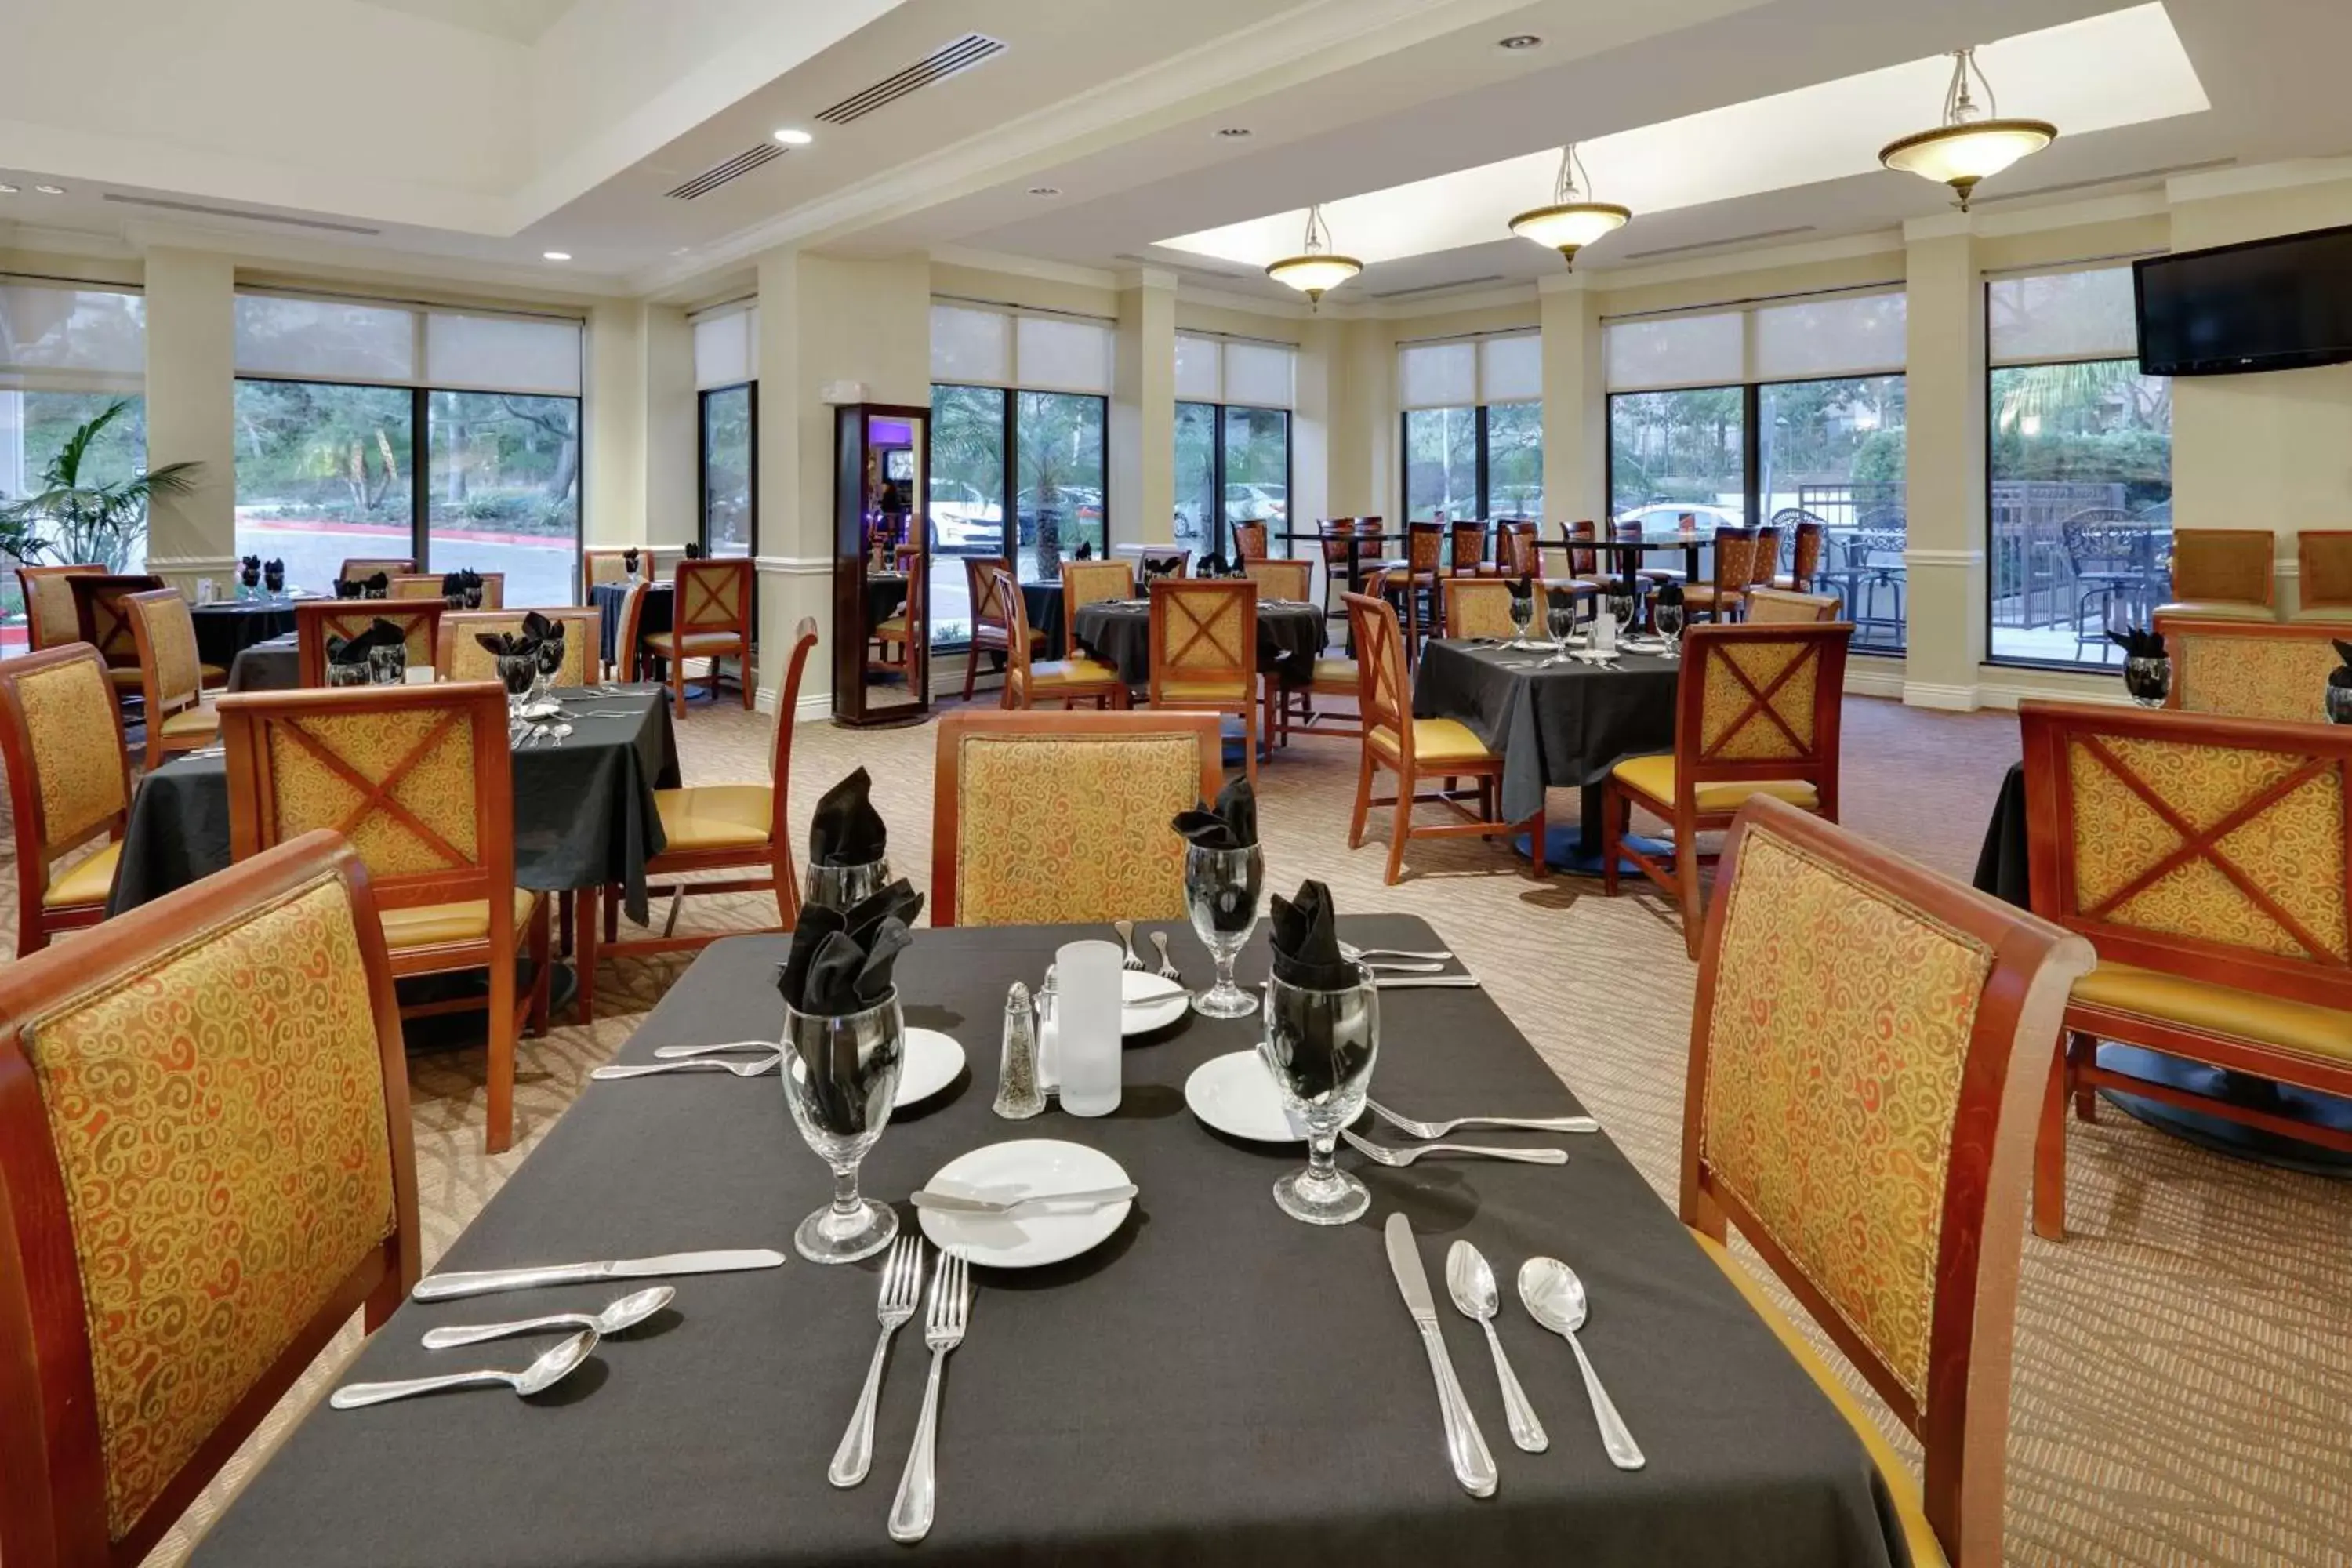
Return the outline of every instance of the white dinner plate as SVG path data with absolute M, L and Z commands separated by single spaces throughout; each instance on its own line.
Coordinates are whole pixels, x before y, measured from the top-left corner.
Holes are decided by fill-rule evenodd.
M 1148 995 L 1177 984 L 1180 988 L 1163 1002 L 1132 1006 L 1122 1005 L 1122 1034 L 1129 1037 L 1167 1027 L 1184 1016 L 1192 1003 L 1190 992 L 1181 988 L 1181 983 L 1165 980 L 1148 971 L 1122 970 L 1122 1001 Z
M 903 1109 L 933 1096 L 948 1087 L 964 1068 L 965 1054 L 958 1040 L 940 1031 L 919 1027 L 908 1027 L 904 1030 L 904 1050 L 900 1079 L 893 1102 L 894 1109 Z
M 922 1207 L 916 1212 L 923 1232 L 940 1250 L 959 1250 L 974 1265 L 995 1268 L 1031 1268 L 1059 1262 L 1090 1250 L 1114 1234 L 1133 1208 L 1130 1198 L 1074 1212 L 1029 1211 L 1006 1215 L 973 1215 Z M 925 1184 L 928 1189 L 1010 1202 L 1028 1195 L 1089 1191 L 1129 1184 L 1130 1179 L 1117 1161 L 1095 1149 L 1055 1139 L 1024 1139 L 985 1146 L 961 1155 L 936 1172 Z
M 1199 1119 L 1211 1127 L 1234 1137 L 1268 1143 L 1304 1144 L 1307 1133 L 1283 1107 L 1278 1090 L 1262 1056 L 1253 1048 L 1216 1057 L 1201 1065 L 1188 1077 L 1183 1089 L 1187 1105 Z

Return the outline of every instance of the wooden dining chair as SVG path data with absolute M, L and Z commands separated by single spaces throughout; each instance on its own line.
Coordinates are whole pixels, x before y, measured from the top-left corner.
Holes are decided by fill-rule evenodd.
M 1097 924 L 1116 919 L 1181 921 L 1186 918 L 1182 878 L 1185 841 L 1166 826 L 1176 814 L 1217 796 L 1223 783 L 1221 723 L 1216 714 L 1156 711 L 1103 713 L 958 711 L 940 720 L 935 766 L 929 920 L 937 927 L 1051 923 Z
M 998 602 L 992 573 L 1000 569 L 1011 571 L 1011 563 L 1002 556 L 968 556 L 963 559 L 972 617 L 962 700 L 972 700 L 977 672 L 982 654 L 1004 655 L 1009 649 L 1011 620 L 1003 605 Z M 1033 657 L 1043 651 L 1043 635 L 1032 632 L 1030 648 Z M 1074 563 L 1064 563 L 1066 590 L 1067 573 Z
M 1258 670 L 1257 584 L 1246 579 L 1162 579 L 1150 584 L 1150 704 L 1156 709 L 1235 714 L 1242 721 L 1245 745 L 1244 773 L 1255 783 L 1261 733 Z
M 79 640 L 96 648 L 106 665 L 107 676 L 120 700 L 138 695 L 143 679 L 129 609 L 125 602 L 132 595 L 166 587 L 162 578 L 152 574 L 106 574 L 69 576 L 64 579 L 74 598 Z
M 872 626 L 870 634 L 877 645 L 876 655 L 868 666 L 872 670 L 894 673 L 912 686 L 917 678 L 918 629 L 929 625 L 923 612 L 929 580 L 928 557 L 919 546 L 902 544 L 893 548 L 893 569 L 904 577 L 908 590 L 896 613 Z
M 1411 679 L 1394 608 L 1382 599 L 1359 594 L 1347 600 L 1360 667 L 1359 705 L 1362 735 L 1359 783 L 1350 825 L 1349 848 L 1361 847 L 1370 808 L 1386 805 L 1395 807 L 1384 881 L 1392 885 L 1400 879 L 1410 838 L 1507 835 L 1522 826 L 1533 832 L 1531 875 L 1544 876 L 1544 815 L 1540 810 L 1522 825 L 1503 824 L 1496 816 L 1504 760 L 1458 720 L 1412 717 Z M 1413 824 L 1415 804 L 1438 804 L 1464 820 L 1434 826 Z M 1473 813 L 1455 797 L 1452 784 L 1457 778 L 1471 778 L 1477 786 L 1479 810 Z M 1397 775 L 1395 795 L 1387 798 L 1374 797 L 1375 773 L 1382 768 Z M 1418 790 L 1423 778 L 1442 779 L 1444 788 L 1424 796 Z
M 16 1568 L 128 1568 L 142 1562 L 353 1316 L 379 1328 L 419 1277 L 417 1187 L 402 1034 L 368 878 L 350 847 L 321 832 L 243 862 L 121 917 L 87 939 L 0 970 L 0 1557 Z
M 1290 559 L 1252 559 L 1244 562 L 1243 575 L 1258 585 L 1261 603 L 1281 601 L 1296 604 L 1308 604 L 1312 586 L 1313 563 L 1305 560 Z
M 791 931 L 798 922 L 800 903 L 788 817 L 791 760 L 800 689 L 807 663 L 820 638 L 815 620 L 804 616 L 798 624 L 779 699 L 768 782 L 719 784 L 654 791 L 665 847 L 645 863 L 649 897 L 671 900 L 670 913 L 657 935 L 619 940 L 620 888 L 591 890 L 581 912 L 575 965 L 580 983 L 579 1018 L 584 1024 L 593 1020 L 596 964 L 602 959 L 699 948 L 721 938 L 747 934 L 743 927 L 676 935 L 677 914 L 686 895 L 772 891 L 780 913 L 777 926 L 750 929 Z M 724 879 L 686 880 L 688 877 L 727 869 L 756 873 Z M 602 897 L 604 941 L 597 945 L 595 902 Z
M 1723 622 L 1736 620 L 1744 609 L 1748 591 L 1755 577 L 1759 542 L 1758 531 L 1742 527 L 1718 526 L 1715 532 L 1713 550 L 1713 582 L 1685 586 L 1685 605 L 1686 617 Z
M 1842 602 L 1836 595 L 1806 594 L 1758 584 L 1748 591 L 1748 621 L 1751 624 L 1827 623 L 1837 620 Z
M 2174 528 L 2171 531 L 2171 597 L 2158 613 L 2255 621 L 2275 620 L 2274 535 L 2268 530 Z
M 1597 547 L 1599 536 L 1594 520 L 1588 519 L 1560 523 L 1563 540 L 1567 546 L 1568 569 L 1565 575 L 1573 585 L 1589 590 L 1591 596 L 1596 596 L 1616 580 L 1620 563 L 1612 557 L 1605 557 Z
M 119 709 L 102 661 L 88 644 L 70 643 L 0 662 L 0 759 L 5 759 L 12 813 L 17 890 L 16 952 L 20 957 L 46 948 L 54 933 L 92 926 L 104 919 L 132 795 Z M 58 863 L 82 850 L 91 851 L 60 869 Z
M 1654 563 L 1646 553 L 1634 553 L 1632 560 L 1633 574 L 1638 579 L 1651 584 L 1654 590 L 1669 583 L 1687 584 L 1688 574 L 1684 567 Z M 1639 522 L 1612 522 L 1610 528 L 1611 539 L 1622 542 L 1639 542 L 1646 537 L 1645 526 Z M 1613 580 L 1624 573 L 1626 563 L 1622 555 L 1607 563 L 1608 576 Z M 1696 525 L 1695 514 L 1680 513 L 1678 527 L 1684 532 L 1695 531 Z
M 1681 903 L 1688 952 L 1697 957 L 1702 929 L 1701 866 L 1713 858 L 1700 848 L 1699 834 L 1722 830 L 1750 796 L 1766 794 L 1833 822 L 1838 819 L 1840 739 L 1844 669 L 1851 623 L 1750 626 L 1711 624 L 1686 628 L 1676 699 L 1675 751 L 1616 763 L 1604 784 L 1602 822 L 1603 891 L 1616 895 L 1621 856 Z M 1656 857 L 1629 843 L 1631 814 L 1635 805 L 1673 826 L 1672 856 Z
M 1343 601 L 1346 595 L 1357 591 L 1360 584 L 1357 575 L 1367 564 L 1377 565 L 1377 554 L 1367 563 L 1360 546 L 1351 559 L 1349 540 L 1359 533 L 1358 520 L 1350 518 L 1320 520 L 1317 524 L 1318 550 L 1321 563 L 1325 594 L 1325 620 L 1346 623 L 1348 614 Z M 1377 526 L 1363 531 L 1377 533 Z
M 742 706 L 748 710 L 753 706 L 756 678 L 751 665 L 752 561 L 741 558 L 679 560 L 675 571 L 671 630 L 645 637 L 646 648 L 667 661 L 675 717 L 686 716 L 687 660 L 707 658 L 712 701 L 717 701 L 722 658 L 736 659 Z
M 2299 622 L 2352 623 L 2352 530 L 2301 530 L 2296 537 L 2298 606 L 2289 619 Z
M 446 577 L 442 573 L 401 574 L 390 578 L 388 598 L 394 600 L 439 600 L 446 604 L 448 596 L 445 591 Z M 492 611 L 503 609 L 504 573 L 494 572 L 478 574 L 481 581 L 481 609 Z
M 1265 521 L 1250 521 L 1233 523 L 1232 531 L 1235 559 L 1242 563 L 1263 562 L 1269 558 L 1269 527 Z
M 306 600 L 295 604 L 299 679 L 303 687 L 322 687 L 326 680 L 328 637 L 350 639 L 368 631 L 379 618 L 403 627 L 408 669 L 434 669 L 439 623 L 447 607 L 437 598 L 431 600 Z
M 588 599 L 588 590 L 599 585 L 625 584 L 627 580 L 625 559 L 628 547 L 586 547 L 582 550 L 581 564 L 582 581 L 580 598 L 584 602 Z M 648 547 L 637 546 L 641 568 L 652 553 Z
M 1755 547 L 1751 556 L 1748 587 L 1750 592 L 1759 587 L 1769 588 L 1779 569 L 1782 531 L 1777 526 L 1769 525 L 1757 529 Z M 1747 607 L 1743 604 L 1743 616 Z
M 1406 556 L 1385 565 L 1378 596 L 1394 595 L 1399 604 L 1409 658 L 1417 661 L 1422 642 L 1436 632 L 1440 623 L 1437 586 L 1443 575 L 1447 524 L 1434 521 L 1408 522 Z
M 1541 577 L 1543 574 L 1538 527 L 1533 522 L 1512 521 L 1499 524 L 1496 538 L 1496 575 L 1516 580 L 1521 577 Z
M 1444 584 L 1444 625 L 1447 637 L 1461 638 L 1491 637 L 1507 639 L 1517 637 L 1517 628 L 1511 616 L 1511 596 L 1517 579 L 1453 577 Z M 1538 604 L 1537 624 L 1540 624 L 1542 610 Z M 1539 584 L 1535 590 L 1539 595 L 1543 590 Z
M 1684 1114 L 1680 1214 L 1696 1241 L 1852 1427 L 1877 1470 L 1914 1565 L 1994 1568 L 2003 1561 L 2003 1500 L 2011 1349 L 2034 1112 L 2071 985 L 2094 964 L 2089 945 L 2047 922 L 1936 874 L 1780 801 L 1758 796 L 1735 816 L 1700 957 Z M 1921 1445 L 1924 1480 L 1896 1454 L 1853 1394 L 1725 1244 L 1733 1227 Z
M 1794 532 L 1790 572 L 1774 575 L 1769 586 L 1801 594 L 1814 594 L 1826 539 L 1826 526 L 1822 521 L 1801 512 L 1783 515 Z
M 546 1028 L 551 955 L 549 899 L 515 885 L 513 831 L 513 773 L 505 692 L 493 682 L 463 682 L 232 694 L 219 700 L 227 764 L 232 854 L 240 860 L 318 828 L 331 828 L 352 843 L 367 865 L 395 978 L 487 970 L 488 1013 L 486 1152 L 501 1153 L 513 1142 L 515 1062 L 519 1035 Z M 464 996 L 412 1005 L 409 1016 L 480 1009 L 481 998 Z M 528 957 L 529 991 L 518 984 L 518 959 Z
M 1138 548 L 1135 554 L 1139 577 L 1181 578 L 1188 576 L 1192 558 L 1191 548 L 1170 545 L 1145 545 Z
M 389 578 L 416 574 L 416 563 L 411 558 L 344 558 L 338 574 L 338 581 L 362 582 L 380 573 Z
M 2048 1240 L 2064 1237 L 2065 1106 L 2092 1121 L 2098 1090 L 2106 1088 L 2352 1154 L 2352 1132 L 2142 1077 L 2095 1054 L 2102 1040 L 2331 1095 L 2352 1096 L 2352 851 L 2347 851 L 2347 803 L 2352 803 L 2352 731 L 2339 726 L 2030 700 L 2021 705 L 2032 910 L 2091 941 L 2099 968 L 2077 983 L 2065 1015 L 2066 1048 L 2049 1073 L 2037 1144 L 2033 1228 Z
M 551 679 L 554 686 L 572 688 L 589 687 L 600 679 L 602 614 L 594 605 L 555 607 L 539 610 L 445 610 L 436 628 L 434 665 L 439 679 L 456 681 L 497 680 L 496 656 L 478 641 L 479 636 L 522 633 L 527 615 L 537 614 L 562 626 L 564 634 L 563 663 Z
M 142 671 L 142 718 L 145 738 L 143 767 L 152 770 L 173 754 L 210 746 L 218 732 L 217 712 L 205 701 L 205 672 L 197 649 L 193 616 L 186 600 L 175 588 L 162 588 L 128 596 L 124 601 Z
M 650 582 L 643 578 L 626 587 L 616 616 L 613 659 L 607 673 L 613 681 L 626 684 L 638 681 L 646 655 L 643 625 L 647 596 L 654 590 Z
M 1137 595 L 1135 568 L 1127 559 L 1083 561 L 1064 561 L 1061 566 L 1061 587 L 1063 595 L 1066 640 L 1074 631 L 1078 611 L 1096 603 L 1132 600 Z
M 1488 525 L 1485 520 L 1454 521 L 1447 529 L 1447 572 L 1450 576 L 1476 576 L 1487 574 L 1486 546 Z
M 63 564 L 43 566 L 19 565 L 15 569 L 26 615 L 27 650 L 36 652 L 69 644 L 81 639 L 79 615 L 69 579 L 107 575 L 105 567 L 94 564 Z
M 2333 638 L 2348 634 L 2346 626 L 2320 622 L 2260 622 L 2159 611 L 2153 618 L 2154 628 L 2162 637 L 2172 665 L 2167 708 L 2191 712 L 2273 721 L 2326 721 L 2325 697 L 2328 677 L 2341 663 Z
M 1004 685 L 1000 705 L 1006 710 L 1027 710 L 1047 702 L 1059 702 L 1066 710 L 1079 701 L 1091 701 L 1096 707 L 1126 708 L 1129 703 L 1128 689 L 1116 668 L 1075 650 L 1066 658 L 1052 660 L 1036 659 L 1033 651 L 1039 644 L 1028 626 L 1026 602 L 1009 565 L 993 567 L 983 587 L 1006 618 L 1010 632 Z M 1064 589 L 1066 595 L 1073 590 L 1066 574 Z M 1065 574 L 1075 563 L 1064 563 Z

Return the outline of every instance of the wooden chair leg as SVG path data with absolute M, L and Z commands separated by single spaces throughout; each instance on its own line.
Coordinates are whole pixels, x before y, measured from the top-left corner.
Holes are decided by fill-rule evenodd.
M 1411 832 L 1411 816 L 1415 789 L 1415 781 L 1412 768 L 1400 769 L 1391 839 L 1384 879 L 1387 884 L 1394 886 L 1401 879 L 1404 849 Z
M 739 656 L 739 681 L 742 709 L 747 711 L 754 709 L 756 691 L 756 677 L 749 643 L 745 642 Z M 911 642 L 907 647 L 909 678 L 911 682 L 912 672 Z M 717 663 L 714 659 L 714 676 Z
M 1241 708 L 1240 712 L 1244 732 L 1244 774 L 1254 789 L 1256 783 L 1258 727 L 1256 720 L 1256 704 L 1245 701 Z
M 2061 1041 L 2053 1055 L 2037 1127 L 2032 1223 L 2034 1235 L 2049 1241 L 2063 1241 L 2065 1237 L 2064 1147 L 2066 1130 L 2065 1110 L 2068 1092 L 2067 1041 Z
M 1547 880 L 1546 813 L 1540 809 L 1529 820 L 1530 834 L 1530 879 Z
M 1360 847 L 1366 829 L 1375 769 L 1372 752 L 1368 742 L 1362 748 L 1358 788 L 1351 816 L 1349 844 L 1351 849 Z
M 1675 826 L 1675 858 L 1676 878 L 1685 921 L 1686 947 L 1689 956 L 1695 960 L 1698 957 L 1704 919 L 1696 831 L 1678 816 Z
M 981 656 L 981 647 L 975 639 L 968 649 L 966 658 L 966 676 L 962 689 L 962 700 L 968 703 L 973 699 L 978 662 Z
M 514 1083 L 519 1031 L 516 1012 L 516 967 L 512 954 L 495 955 L 489 966 L 489 978 L 485 1152 L 493 1155 L 510 1149 L 514 1133 Z
M 557 894 L 558 915 L 557 951 L 570 956 L 574 947 L 575 910 L 573 891 L 567 889 Z
M 600 890 L 593 886 L 577 890 L 575 897 L 578 902 L 577 942 L 571 946 L 576 983 L 575 1019 L 582 1026 L 593 1024 L 597 967 Z
M 776 861 L 776 872 L 772 884 L 782 929 L 789 931 L 795 930 L 801 905 L 795 868 L 788 848 L 780 847 Z
M 2068 1036 L 2065 1044 L 2065 1058 L 2069 1079 L 2073 1086 L 2074 1105 L 2077 1119 L 2086 1123 L 2095 1122 L 2097 1100 L 2096 1089 L 2076 1080 L 2081 1069 L 2093 1065 L 2097 1043 L 2095 1037 L 2079 1031 Z
M 685 694 L 685 671 L 686 660 L 681 654 L 669 660 L 669 670 L 674 718 L 682 721 L 686 715 Z

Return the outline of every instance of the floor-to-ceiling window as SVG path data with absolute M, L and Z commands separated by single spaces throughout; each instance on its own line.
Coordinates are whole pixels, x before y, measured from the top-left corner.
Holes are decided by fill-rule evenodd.
M 932 305 L 932 458 L 928 498 L 930 557 L 929 613 L 935 648 L 967 643 L 971 629 L 967 560 L 997 556 L 1013 561 L 1023 583 L 1057 581 L 1061 562 L 1080 553 L 1105 554 L 1112 545 L 1106 455 L 1114 341 L 1112 322 L 1093 318 L 1027 312 L 963 302 Z
M 698 395 L 698 537 L 705 552 L 715 557 L 756 555 L 758 549 L 756 477 L 758 308 L 751 305 L 723 308 L 698 316 L 693 322 Z
M 1609 396 L 1609 489 L 1612 521 L 1668 532 L 1687 515 L 1699 530 L 1770 524 L 1780 528 L 1781 570 L 1793 563 L 1796 524 L 1815 520 L 1826 530 L 1815 588 L 1839 595 L 1856 626 L 1855 651 L 1897 654 L 1905 647 L 1906 615 L 1905 294 L 1883 289 L 1608 323 L 1605 344 Z
M 102 421 L 79 451 L 74 481 L 83 489 L 119 483 L 146 468 L 143 298 L 134 290 L 0 277 L 0 501 L 18 501 L 53 489 L 52 475 L 83 426 Z M 56 560 L 99 563 L 120 570 L 141 570 L 147 556 L 144 511 L 131 508 L 103 516 L 89 506 L 51 508 L 53 517 L 79 513 L 80 521 L 47 521 L 38 529 Z M 21 601 L 13 572 L 0 584 L 0 653 L 20 651 L 25 644 Z
M 1404 513 L 1407 520 L 1510 518 L 1542 519 L 1541 339 L 1537 334 L 1515 334 L 1400 345 L 1398 357 Z
M 1996 661 L 2073 665 L 2114 663 L 2121 653 L 2105 633 L 2128 624 L 2144 626 L 2170 590 L 2172 384 L 2138 372 L 2132 278 L 2127 266 L 1991 279 L 1987 283 L 1990 653 Z
M 438 310 L 399 303 L 240 292 L 236 300 L 236 552 L 285 561 L 290 584 L 324 590 L 348 556 L 410 556 L 427 573 L 470 569 L 505 574 L 505 602 L 517 606 L 571 604 L 577 592 L 582 486 L 581 325 L 577 321 Z
M 1266 523 L 1272 554 L 1289 554 L 1290 545 L 1279 537 L 1290 530 L 1291 409 L 1295 395 L 1296 350 L 1290 345 L 1186 333 L 1176 340 L 1175 511 L 1172 538 L 1199 555 L 1233 555 L 1232 525 L 1243 522 Z

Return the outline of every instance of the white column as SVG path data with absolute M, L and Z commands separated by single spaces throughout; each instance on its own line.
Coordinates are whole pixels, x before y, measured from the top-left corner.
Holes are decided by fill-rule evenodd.
M 1986 657 L 1985 613 L 1987 524 L 1985 355 L 1983 289 L 1974 254 L 1972 218 L 1953 213 L 1907 224 L 1906 640 L 1904 698 L 1911 705 L 1966 710 L 1978 705 L 1979 668 Z
M 1108 500 L 1112 537 L 1125 542 L 1165 544 L 1173 540 L 1174 339 L 1175 277 L 1160 269 L 1141 268 L 1122 274 L 1118 303 L 1114 393 L 1110 406 Z
M 161 247 L 147 252 L 145 273 L 147 463 L 152 468 L 182 460 L 204 464 L 193 493 L 157 499 L 151 509 L 147 557 L 149 569 L 192 595 L 198 576 L 225 580 L 235 561 L 235 272 L 230 257 Z
M 681 544 L 699 537 L 699 405 L 695 384 L 692 331 L 682 306 L 647 305 L 643 319 L 645 384 L 643 538 L 653 544 Z
M 1607 407 L 1603 341 L 1597 296 L 1587 289 L 1582 274 L 1547 275 L 1538 285 L 1542 344 L 1545 509 L 1551 519 L 1603 519 L 1609 514 L 1606 481 Z
M 587 460 L 585 466 L 583 537 L 591 544 L 619 545 L 646 541 L 646 435 L 649 403 L 645 304 L 635 300 L 609 300 L 592 306 L 587 323 Z

